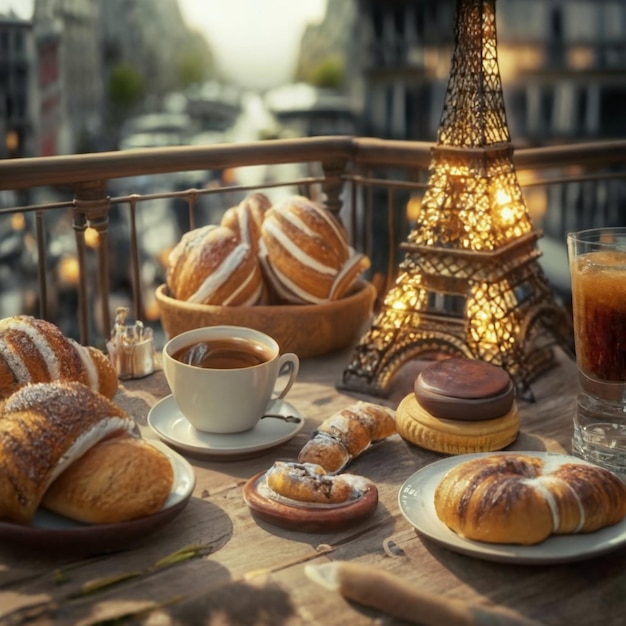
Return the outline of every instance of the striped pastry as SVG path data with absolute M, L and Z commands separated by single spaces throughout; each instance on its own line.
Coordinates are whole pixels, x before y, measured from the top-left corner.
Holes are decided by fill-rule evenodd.
M 254 305 L 259 301 L 263 293 L 263 278 L 258 260 L 249 244 L 240 241 L 230 228 L 224 226 L 208 225 L 185 233 L 168 257 L 167 282 L 170 293 L 174 298 L 192 303 L 229 306 Z
M 130 436 L 135 430 L 135 421 L 110 400 L 78 382 L 58 382 L 30 384 L 21 388 L 7 399 L 0 412 L 0 519 L 27 525 L 32 519 L 49 485 L 74 461 L 99 442 L 110 437 L 121 435 Z
M 117 391 L 118 385 L 117 374 L 111 362 L 105 354 L 96 348 L 89 346 L 83 346 L 71 339 L 64 336 L 61 330 L 54 324 L 31 316 L 22 315 L 10 317 L 0 320 L 0 398 L 5 398 L 27 383 L 33 383 L 57 381 L 78 381 L 111 399 Z
M 281 299 L 287 302 L 317 304 L 342 298 L 358 277 L 370 265 L 366 256 L 357 253 L 348 245 L 346 232 L 338 220 L 320 205 L 304 197 L 293 196 L 268 210 L 263 221 L 261 254 L 263 268 L 270 283 Z
M 305 443 L 298 456 L 298 462 L 319 464 L 330 474 L 338 473 L 345 468 L 351 460 L 363 453 L 373 443 L 387 438 L 396 432 L 395 411 L 387 407 L 363 401 L 358 401 L 325 419 L 313 433 L 310 439 Z
M 258 253 L 262 226 L 266 211 L 271 207 L 271 203 L 268 197 L 262 193 L 258 192 L 249 195 L 237 205 L 228 209 L 224 214 L 221 221 L 221 225 L 229 227 L 240 241 L 249 245 L 253 251 L 254 255 Z

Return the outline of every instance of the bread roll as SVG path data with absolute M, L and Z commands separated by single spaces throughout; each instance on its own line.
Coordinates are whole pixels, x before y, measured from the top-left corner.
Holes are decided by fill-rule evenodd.
M 126 436 L 117 436 L 98 443 L 65 469 L 50 486 L 44 495 L 42 505 L 51 511 L 81 522 L 102 524 L 122 522 L 153 514 L 162 509 L 171 491 L 174 477 L 172 465 L 165 454 L 143 439 Z
M 239 241 L 231 229 L 224 226 L 208 225 L 185 233 L 169 254 L 166 281 L 170 293 L 174 298 L 194 303 L 230 306 L 257 304 L 263 293 L 263 279 L 258 259 L 249 244 Z
M 80 345 L 75 341 L 64 336 L 60 329 L 52 323 L 26 315 L 19 315 L 0 320 L 0 398 L 6 398 L 25 384 L 56 381 L 78 381 L 109 398 L 114 396 L 118 388 L 117 374 L 111 362 L 104 353 L 93 347 Z
M 9 397 L 0 410 L 0 519 L 23 524 L 30 523 L 41 500 L 50 483 L 68 466 L 98 442 L 111 436 L 135 432 L 135 423 L 124 411 L 102 395 L 77 382 L 53 382 L 26 385 Z
M 267 279 L 280 298 L 287 302 L 316 304 L 338 299 L 344 296 L 359 276 L 370 265 L 366 256 L 356 253 L 349 247 L 345 230 L 338 220 L 320 205 L 302 196 L 293 196 L 269 209 L 265 215 L 262 230 L 262 264 Z
M 477 541 L 530 545 L 540 543 L 554 534 L 587 533 L 617 523 L 626 516 L 626 486 L 617 476 L 602 468 L 584 463 L 564 462 L 558 454 L 545 459 L 522 454 L 501 454 L 474 458 L 458 465 L 447 472 L 436 487 L 434 497 L 435 509 L 440 520 L 458 534 Z
M 228 209 L 224 214 L 221 221 L 221 225 L 230 228 L 240 241 L 249 245 L 255 255 L 258 253 L 262 227 L 266 211 L 271 207 L 271 203 L 268 197 L 264 193 L 257 192 L 248 195 L 237 205 Z
M 298 457 L 299 463 L 311 463 L 320 464 L 328 473 L 338 473 L 353 459 L 358 456 L 370 446 L 373 442 L 384 439 L 396 432 L 395 421 L 395 412 L 388 408 L 372 403 L 360 401 L 339 411 L 323 421 L 307 443 L 302 448 Z

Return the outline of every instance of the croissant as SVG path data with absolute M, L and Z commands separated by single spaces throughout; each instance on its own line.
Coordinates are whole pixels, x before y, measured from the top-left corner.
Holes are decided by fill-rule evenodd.
M 523 454 L 501 454 L 476 458 L 460 464 L 448 471 L 436 487 L 434 497 L 435 510 L 440 520 L 459 535 L 479 541 L 528 545 L 540 543 L 554 534 L 587 533 L 618 523 L 626 514 L 626 486 L 616 475 L 600 467 L 581 463 L 565 462 L 558 456 L 543 459 Z
M 22 524 L 30 523 L 48 487 L 57 476 L 76 459 L 101 440 L 115 435 L 135 433 L 135 422 L 120 408 L 107 398 L 78 382 L 57 382 L 29 384 L 21 388 L 6 400 L 0 412 L 0 519 Z
M 335 473 L 341 471 L 349 462 L 367 449 L 373 442 L 384 439 L 395 433 L 395 413 L 392 409 L 368 402 L 360 401 L 343 409 L 324 420 L 301 450 L 298 457 L 298 463 L 314 463 L 320 465 L 329 473 Z
M 28 383 L 50 382 L 55 380 L 80 382 L 111 399 L 116 394 L 118 387 L 117 374 L 110 360 L 102 351 L 90 346 L 82 346 L 72 339 L 65 337 L 57 326 L 49 322 L 26 315 L 19 315 L 0 320 L 0 398 L 6 398 L 22 386 Z

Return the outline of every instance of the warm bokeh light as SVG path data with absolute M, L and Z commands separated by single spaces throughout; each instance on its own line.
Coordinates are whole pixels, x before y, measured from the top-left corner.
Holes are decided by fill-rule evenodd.
M 90 248 L 94 249 L 98 248 L 99 244 L 99 235 L 96 229 L 92 228 L 93 227 L 88 227 L 85 231 L 84 236 L 86 245 Z
M 26 219 L 24 213 L 16 213 L 11 216 L 11 228 L 16 231 L 23 231 L 26 226 Z
M 58 276 L 60 284 L 66 286 L 74 286 L 78 284 L 80 272 L 79 264 L 77 258 L 73 256 L 64 256 L 60 261 L 58 265 Z

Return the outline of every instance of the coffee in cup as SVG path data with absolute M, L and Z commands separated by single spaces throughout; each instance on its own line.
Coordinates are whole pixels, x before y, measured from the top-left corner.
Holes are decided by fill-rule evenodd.
M 250 328 L 234 326 L 215 326 L 200 328 L 181 333 L 167 342 L 163 349 L 163 369 L 174 398 L 185 418 L 198 430 L 214 433 L 235 433 L 252 429 L 267 411 L 268 405 L 273 401 L 284 397 L 291 387 L 298 373 L 299 363 L 298 356 L 292 353 L 280 354 L 277 342 L 266 334 Z M 277 379 L 287 376 L 286 382 L 280 390 L 275 390 Z
M 209 369 L 235 369 L 245 367 L 251 367 L 271 360 L 273 354 L 272 350 L 262 343 L 241 338 L 235 337 L 231 338 L 218 338 L 199 341 L 182 347 L 172 354 L 173 358 L 186 364 Z

